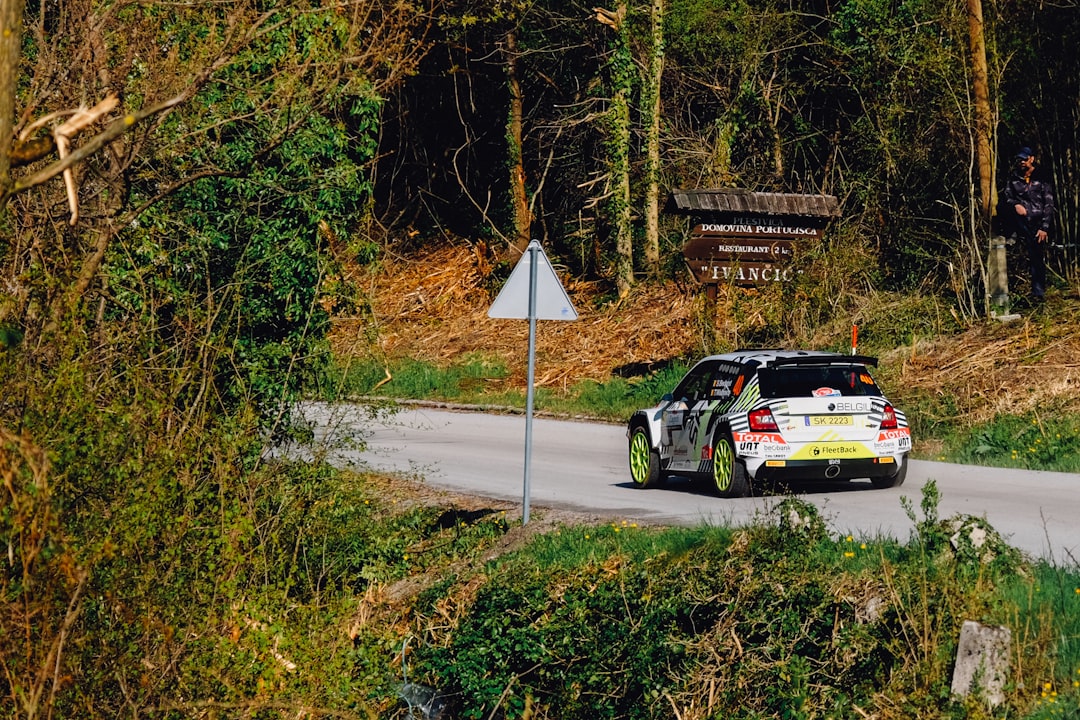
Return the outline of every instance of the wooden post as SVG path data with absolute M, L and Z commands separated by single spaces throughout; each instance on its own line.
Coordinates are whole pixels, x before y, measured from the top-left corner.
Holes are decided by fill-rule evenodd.
M 717 285 L 709 282 L 706 286 L 706 301 L 703 316 L 704 328 L 703 341 L 705 354 L 712 354 L 715 350 L 717 346 L 716 333 L 716 307 L 718 295 Z
M 1008 279 L 1006 256 L 1006 238 L 1001 236 L 992 236 L 987 269 L 988 279 L 988 288 L 991 305 L 999 309 L 1007 309 L 1009 304 Z

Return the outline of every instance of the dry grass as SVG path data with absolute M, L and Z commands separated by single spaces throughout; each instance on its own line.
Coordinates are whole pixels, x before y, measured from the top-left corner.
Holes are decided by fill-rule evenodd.
M 520 320 L 492 319 L 486 314 L 495 296 L 488 290 L 491 262 L 483 253 L 465 246 L 444 246 L 414 257 L 392 259 L 358 277 L 369 298 L 377 331 L 376 344 L 361 342 L 372 318 L 338 318 L 334 333 L 335 350 L 340 354 L 372 354 L 388 358 L 414 357 L 443 365 L 473 354 L 501 359 L 512 372 L 511 382 L 524 387 L 529 323 Z M 559 387 L 584 379 L 606 380 L 613 369 L 626 364 L 662 360 L 684 353 L 698 341 L 695 319 L 699 302 L 695 287 L 663 287 L 644 283 L 625 299 L 597 307 L 601 289 L 597 285 L 563 278 L 563 283 L 580 317 L 577 322 L 539 321 L 537 335 L 537 385 Z
M 1037 326 L 1029 319 L 1010 324 L 989 323 L 975 326 L 960 334 L 917 344 L 914 348 L 898 348 L 887 360 L 900 363 L 899 383 L 904 394 L 949 397 L 962 415 L 958 419 L 965 425 L 982 423 L 1001 413 L 1022 414 L 1052 409 L 1080 412 L 1080 328 L 1075 324 L 1055 323 Z
M 332 339 L 338 356 L 372 356 L 389 359 L 416 358 L 444 366 L 468 356 L 500 359 L 511 372 L 510 384 L 525 388 L 528 322 L 486 317 L 493 299 L 492 258 L 482 247 L 459 244 L 425 250 L 406 257 L 388 257 L 376 268 L 356 269 L 351 279 L 363 289 L 370 303 L 370 316 L 337 318 Z M 958 334 L 917 341 L 882 355 L 882 364 L 894 368 L 896 397 L 948 397 L 959 416 L 948 419 L 967 425 L 984 421 L 1003 411 L 1019 413 L 1046 408 L 1080 410 L 1080 300 L 1059 297 L 1061 318 L 1039 324 L 1029 318 L 1011 323 L 984 322 Z M 561 278 L 580 317 L 576 322 L 539 321 L 537 336 L 537 385 L 559 388 L 584 379 L 605 380 L 618 368 L 698 354 L 703 344 L 703 294 L 698 286 L 689 282 L 641 283 L 627 298 L 605 302 L 605 287 Z M 895 313 L 896 299 L 866 292 L 852 302 L 862 318 Z M 729 319 L 734 298 L 721 296 L 716 313 L 716 337 L 737 345 L 739 336 Z M 752 326 L 762 311 L 750 296 L 739 301 L 742 327 Z M 826 328 L 833 338 L 842 332 Z

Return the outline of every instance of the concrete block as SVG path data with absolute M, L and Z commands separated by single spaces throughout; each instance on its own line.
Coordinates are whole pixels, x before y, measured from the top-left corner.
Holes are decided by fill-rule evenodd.
M 952 681 L 951 690 L 954 696 L 965 697 L 976 692 L 991 708 L 1000 705 L 1005 701 L 1004 689 L 1008 678 L 1011 643 L 1011 630 L 1003 626 L 991 627 L 972 621 L 965 621 L 962 625 Z

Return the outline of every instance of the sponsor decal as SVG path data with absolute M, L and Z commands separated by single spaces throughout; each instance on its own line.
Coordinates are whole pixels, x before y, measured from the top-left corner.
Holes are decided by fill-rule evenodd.
M 878 441 L 882 442 L 905 438 L 910 439 L 910 429 L 906 428 L 883 430 L 879 432 Z
M 812 391 L 813 397 L 822 397 L 841 396 L 841 391 L 827 387 L 822 387 Z
M 770 458 L 786 458 L 790 453 L 790 447 L 779 433 L 738 432 L 733 434 L 738 454 L 742 456 Z
M 909 428 L 900 428 L 900 429 L 880 431 L 875 446 L 876 450 L 881 454 L 889 454 L 898 452 L 911 451 L 912 445 Z
M 830 442 L 828 443 L 810 443 L 803 447 L 791 457 L 796 460 L 819 460 L 869 458 L 876 457 L 876 453 L 862 443 L 854 442 Z
M 831 403 L 828 406 L 828 411 L 833 412 L 862 413 L 868 412 L 871 408 L 870 404 L 865 402 L 856 402 L 847 401 Z
M 684 420 L 685 410 L 675 410 L 664 413 L 664 427 L 669 428 L 681 428 Z
M 786 444 L 783 436 L 777 433 L 733 432 L 733 439 L 737 442 L 772 443 L 779 444 Z

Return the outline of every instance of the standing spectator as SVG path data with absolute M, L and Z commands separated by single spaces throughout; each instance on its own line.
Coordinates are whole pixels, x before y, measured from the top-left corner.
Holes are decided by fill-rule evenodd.
M 1025 245 L 1029 263 L 1031 282 L 1031 297 L 1036 302 L 1041 302 L 1045 296 L 1046 282 L 1045 251 L 1054 211 L 1054 199 L 1051 184 L 1033 176 L 1037 158 L 1029 147 L 1022 147 L 1015 156 L 1014 169 L 1005 185 L 1003 207 L 1006 221 L 1011 221 L 1011 234 L 1020 237 Z

